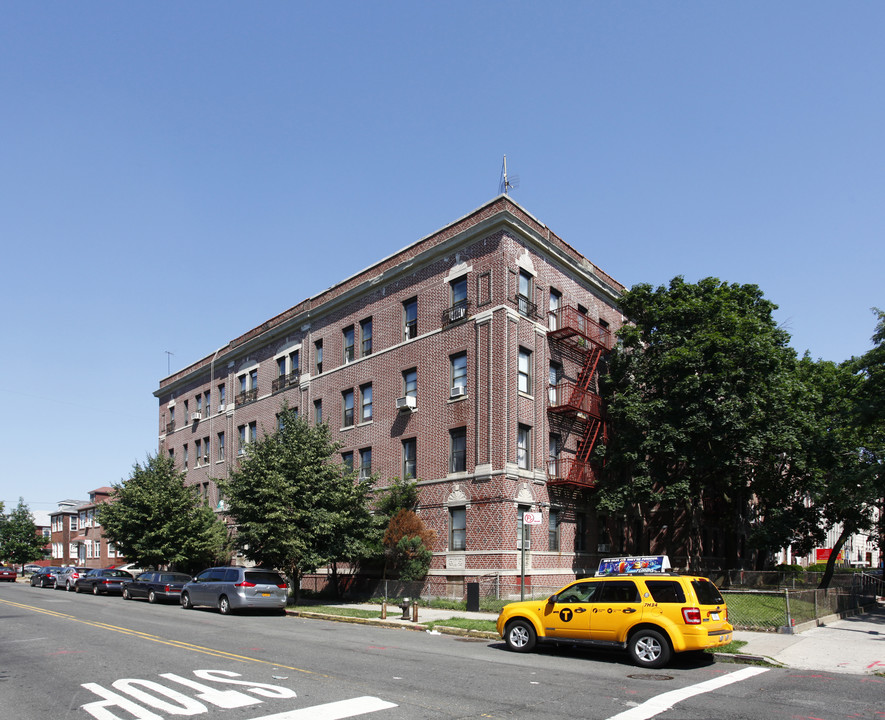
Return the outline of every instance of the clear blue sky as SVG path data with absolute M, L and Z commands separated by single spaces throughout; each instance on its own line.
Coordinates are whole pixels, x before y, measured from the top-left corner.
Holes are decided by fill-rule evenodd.
M 158 405 L 152 394 L 170 363 L 173 371 L 202 358 L 244 331 L 476 208 L 497 194 L 502 155 L 521 182 L 512 197 L 600 267 L 628 286 L 710 276 L 761 286 L 800 354 L 839 361 L 868 350 L 875 322 L 871 306 L 883 306 L 885 191 L 885 3 L 877 2 L 471 2 L 284 2 L 0 3 L 0 236 L 3 258 L 0 500 L 13 505 L 21 494 L 34 510 L 118 481 L 157 447 Z

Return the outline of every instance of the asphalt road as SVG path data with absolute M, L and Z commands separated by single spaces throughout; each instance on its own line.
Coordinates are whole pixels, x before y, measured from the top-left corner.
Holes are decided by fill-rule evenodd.
M 211 610 L 195 610 L 36 588 L 19 583 L 0 586 L 0 716 L 25 720 L 65 719 L 156 720 L 184 717 L 242 720 L 324 720 L 364 716 L 381 720 L 432 718 L 510 718 L 643 720 L 654 717 L 672 720 L 759 718 L 883 720 L 885 716 L 885 678 L 776 669 L 685 659 L 653 673 L 630 665 L 625 654 L 559 649 L 524 655 L 507 652 L 502 643 L 462 639 L 452 636 L 270 615 L 223 616 Z

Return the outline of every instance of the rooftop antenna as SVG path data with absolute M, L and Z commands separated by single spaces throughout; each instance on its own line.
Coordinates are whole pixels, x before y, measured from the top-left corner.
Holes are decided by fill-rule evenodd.
M 500 192 L 507 196 L 509 191 L 509 190 L 519 188 L 519 175 L 514 175 L 508 178 L 507 170 L 506 155 L 503 155 L 503 164 L 500 185 Z
M 167 376 L 171 374 L 171 358 L 174 354 L 173 352 L 169 351 L 163 351 L 166 353 L 167 357 Z

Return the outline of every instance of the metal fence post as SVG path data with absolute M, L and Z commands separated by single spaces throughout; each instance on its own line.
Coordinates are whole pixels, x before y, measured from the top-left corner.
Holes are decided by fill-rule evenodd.
M 820 617 L 819 608 L 818 597 L 819 591 L 815 588 L 814 595 L 814 616 L 816 621 Z
M 793 630 L 793 626 L 791 616 L 790 604 L 789 597 L 789 589 L 785 589 L 784 592 L 785 605 L 786 615 L 786 625 L 788 629 L 787 632 L 792 634 Z

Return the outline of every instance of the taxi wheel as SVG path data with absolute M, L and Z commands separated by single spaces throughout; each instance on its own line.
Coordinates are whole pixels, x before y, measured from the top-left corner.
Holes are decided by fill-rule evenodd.
M 663 666 L 669 661 L 671 654 L 669 642 L 661 633 L 651 629 L 641 629 L 632 635 L 628 643 L 628 648 L 632 659 L 636 665 L 646 668 L 658 668 Z
M 505 633 L 505 640 L 507 645 L 511 650 L 519 652 L 529 652 L 534 648 L 537 639 L 535 631 L 531 623 L 525 620 L 518 619 L 508 624 Z

